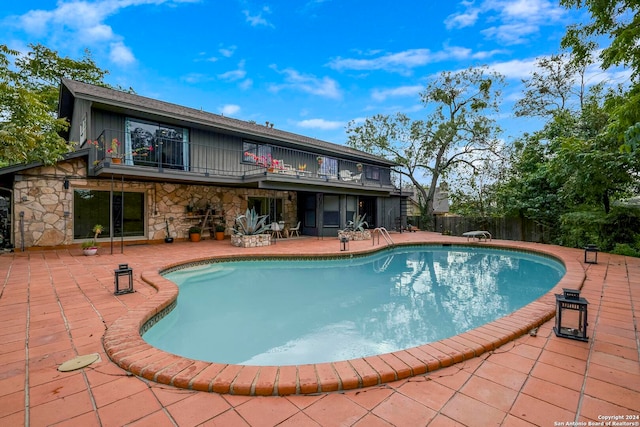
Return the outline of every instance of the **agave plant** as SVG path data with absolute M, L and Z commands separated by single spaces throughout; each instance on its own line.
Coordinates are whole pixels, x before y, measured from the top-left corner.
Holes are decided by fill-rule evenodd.
M 266 223 L 269 215 L 259 215 L 256 213 L 254 207 L 251 210 L 247 209 L 245 214 L 237 217 L 236 220 L 237 227 L 234 229 L 234 233 L 240 235 L 254 235 L 266 233 L 270 231 L 270 225 Z
M 352 220 L 348 222 L 346 227 L 345 230 L 348 231 L 364 231 L 364 226 L 368 227 L 368 223 L 365 220 L 366 214 L 359 215 L 355 213 L 354 212 L 353 218 Z

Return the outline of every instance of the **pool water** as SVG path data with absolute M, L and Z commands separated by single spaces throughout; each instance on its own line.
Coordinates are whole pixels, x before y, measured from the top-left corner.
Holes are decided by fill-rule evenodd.
M 291 365 L 337 361 L 390 352 L 441 340 L 477 327 L 515 311 L 546 293 L 561 279 L 566 271 L 561 263 L 546 257 L 520 252 L 459 246 L 421 246 L 396 248 L 369 256 L 329 260 L 267 260 L 212 263 L 174 271 L 164 276 L 180 286 L 177 307 L 144 334 L 143 339 L 153 346 L 178 355 L 211 362 L 254 365 Z

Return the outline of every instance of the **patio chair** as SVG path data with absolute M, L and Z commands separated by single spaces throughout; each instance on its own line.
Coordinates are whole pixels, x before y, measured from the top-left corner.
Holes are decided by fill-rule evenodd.
M 359 181 L 361 178 L 362 173 L 355 175 L 353 175 L 351 171 L 347 170 L 341 170 L 339 173 L 340 179 L 344 181 Z
M 275 238 L 282 238 L 282 228 L 281 228 L 279 223 L 277 222 L 272 222 L 271 224 L 271 228 L 272 236 Z
M 293 237 L 294 232 L 299 238 L 299 231 L 301 223 L 301 221 L 298 221 L 296 227 L 291 227 L 289 230 L 289 236 L 292 237 Z

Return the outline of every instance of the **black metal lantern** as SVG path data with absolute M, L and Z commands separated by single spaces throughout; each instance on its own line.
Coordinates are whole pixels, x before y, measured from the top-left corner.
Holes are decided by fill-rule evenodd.
M 584 262 L 590 264 L 597 264 L 597 261 L 599 248 L 592 244 L 588 244 L 584 249 L 585 250 L 584 257 Z
M 133 292 L 133 270 L 126 264 L 119 264 L 118 269 L 114 270 L 115 280 L 114 278 L 115 288 L 114 294 L 119 295 Z M 123 286 L 127 286 L 126 288 Z
M 584 298 L 580 297 L 580 290 L 563 289 L 563 294 L 556 294 L 556 314 L 554 330 L 556 336 L 584 341 L 588 341 L 587 332 L 588 301 Z
M 345 236 L 341 236 L 340 239 L 341 251 L 348 251 L 349 249 L 349 238 Z

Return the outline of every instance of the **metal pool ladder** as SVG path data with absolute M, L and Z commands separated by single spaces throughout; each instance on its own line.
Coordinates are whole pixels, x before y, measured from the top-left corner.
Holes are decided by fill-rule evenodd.
M 390 235 L 386 229 L 385 227 L 378 227 L 373 230 L 372 237 L 372 246 L 375 245 L 376 239 L 375 239 L 377 234 L 378 239 L 378 243 L 379 245 L 380 235 L 382 235 L 385 240 L 387 244 L 392 246 L 395 245 Z

